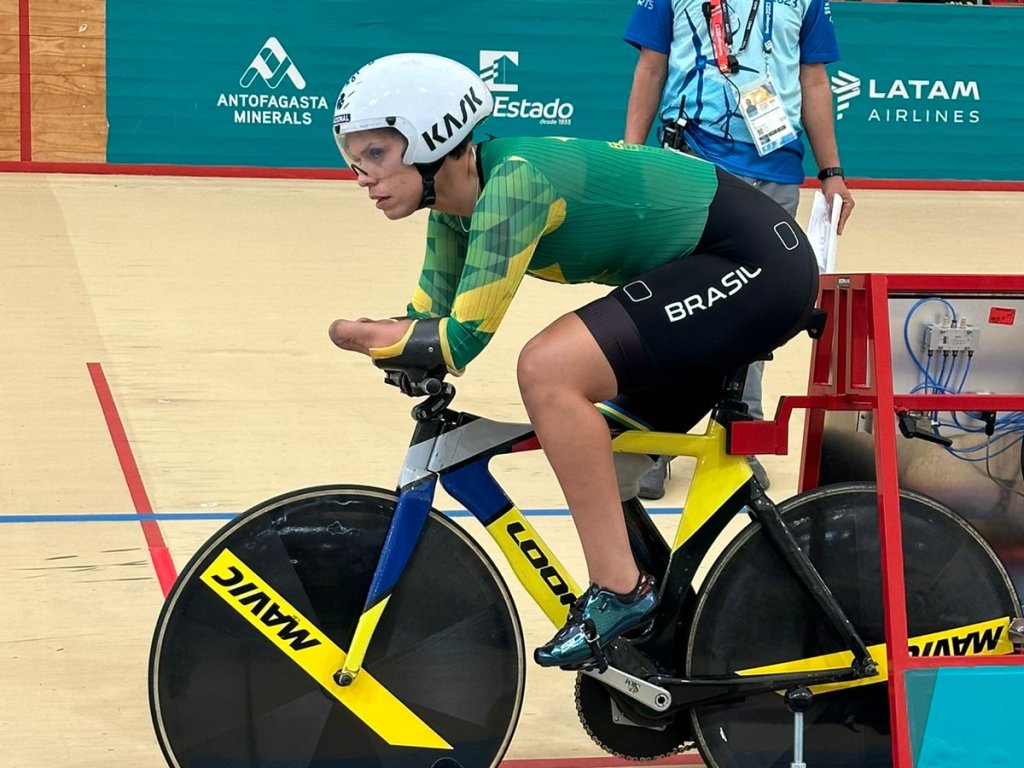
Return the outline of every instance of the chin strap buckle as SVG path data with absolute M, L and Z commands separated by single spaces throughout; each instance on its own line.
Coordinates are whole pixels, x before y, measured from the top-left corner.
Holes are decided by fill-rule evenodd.
M 423 190 L 423 194 L 419 208 L 425 208 L 431 206 L 436 202 L 435 175 L 440 169 L 444 161 L 444 157 L 431 163 L 421 163 L 413 165 L 421 175 Z

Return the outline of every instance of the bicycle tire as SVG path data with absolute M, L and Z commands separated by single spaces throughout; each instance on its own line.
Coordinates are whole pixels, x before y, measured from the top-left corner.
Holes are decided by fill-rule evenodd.
M 721 674 L 820 655 L 846 648 L 818 606 L 800 586 L 760 526 L 754 522 L 740 533 L 721 554 L 700 590 L 686 650 L 685 668 L 690 675 Z M 909 638 L 1002 617 L 1020 616 L 1020 604 L 1009 576 L 989 546 L 966 521 L 936 501 L 917 493 L 901 492 L 901 511 Z M 885 642 L 876 486 L 864 482 L 819 488 L 780 504 L 781 515 L 868 646 Z M 884 682 L 816 694 L 812 708 L 805 713 L 804 762 L 815 768 L 843 768 L 892 765 L 888 689 Z M 789 768 L 793 757 L 793 715 L 777 692 L 752 695 L 740 702 L 696 707 L 690 713 L 697 745 L 709 768 Z
M 495 768 L 506 750 L 518 720 L 525 683 L 524 650 L 520 624 L 507 586 L 487 555 L 471 537 L 452 521 L 431 509 L 417 546 L 378 624 L 360 677 L 369 674 L 450 746 L 451 750 L 391 745 L 289 657 L 201 578 L 227 550 L 267 583 L 277 595 L 342 649 L 348 649 L 397 500 L 393 492 L 358 486 L 325 486 L 287 493 L 256 506 L 222 528 L 201 547 L 179 576 L 158 618 L 150 653 L 149 684 L 151 712 L 160 748 L 171 768 L 431 768 Z

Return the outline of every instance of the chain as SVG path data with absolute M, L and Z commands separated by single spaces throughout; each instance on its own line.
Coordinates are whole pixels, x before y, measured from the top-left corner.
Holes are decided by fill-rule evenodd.
M 598 745 L 602 750 L 618 758 L 638 762 L 650 762 L 668 757 L 672 755 L 695 749 L 695 742 L 685 742 L 676 748 L 660 754 L 644 757 L 639 757 L 618 752 L 602 742 L 592 731 L 585 717 L 580 698 L 580 676 L 578 673 L 575 685 L 575 701 L 578 718 L 584 730 L 594 743 Z

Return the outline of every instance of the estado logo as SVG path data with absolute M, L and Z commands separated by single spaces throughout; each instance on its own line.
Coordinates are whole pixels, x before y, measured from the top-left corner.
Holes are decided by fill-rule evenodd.
M 514 81 L 519 69 L 519 51 L 480 50 L 479 69 L 480 76 L 494 96 L 495 106 L 492 114 L 496 118 L 520 118 L 536 120 L 540 125 L 571 125 L 574 112 L 574 105 L 559 98 L 546 102 L 529 100 L 525 98 L 517 99 L 501 94 L 518 93 L 519 85 Z
M 217 107 L 233 109 L 233 122 L 247 124 L 312 125 L 314 110 L 328 110 L 328 102 L 323 96 L 288 93 L 293 88 L 297 91 L 305 90 L 307 82 L 277 37 L 270 36 L 239 79 L 239 84 L 246 92 L 218 94 Z M 263 88 L 275 91 L 287 81 L 292 86 L 273 93 L 261 92 Z
M 837 99 L 838 119 L 842 120 L 855 99 L 865 93 L 868 99 L 883 103 L 871 106 L 866 118 L 868 122 L 904 123 L 973 124 L 981 121 L 980 109 L 967 108 L 967 103 L 981 101 L 978 82 L 973 80 L 935 80 L 912 78 L 883 79 L 869 78 L 865 90 L 861 77 L 839 70 L 831 78 L 831 88 Z

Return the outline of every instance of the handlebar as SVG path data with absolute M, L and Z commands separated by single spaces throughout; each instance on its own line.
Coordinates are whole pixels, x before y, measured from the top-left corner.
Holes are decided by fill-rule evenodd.
M 412 397 L 431 396 L 440 394 L 443 389 L 443 382 L 441 377 L 426 374 L 426 372 L 422 372 L 422 377 L 416 376 L 416 372 L 405 370 L 385 370 L 385 382 L 398 388 L 405 394 Z

